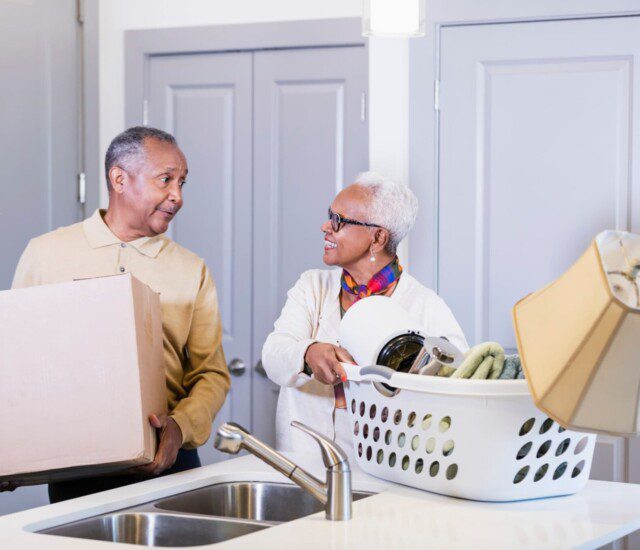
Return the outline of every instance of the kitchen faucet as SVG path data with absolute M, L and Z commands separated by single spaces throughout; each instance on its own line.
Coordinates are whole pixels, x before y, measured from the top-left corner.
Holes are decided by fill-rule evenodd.
M 326 519 L 342 521 L 351 519 L 352 494 L 351 489 L 351 472 L 346 454 L 339 446 L 311 428 L 294 420 L 290 425 L 303 431 L 315 439 L 320 447 L 324 463 L 326 467 L 326 482 L 324 483 L 289 460 L 269 446 L 261 442 L 236 423 L 226 423 L 219 427 L 214 440 L 214 446 L 220 451 L 236 455 L 241 449 L 245 449 L 259 458 L 289 478 L 298 485 L 310 493 L 324 505 Z

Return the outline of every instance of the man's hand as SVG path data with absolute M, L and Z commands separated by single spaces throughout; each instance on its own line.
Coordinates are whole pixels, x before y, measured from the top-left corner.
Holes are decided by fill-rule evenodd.
M 305 361 L 313 373 L 316 380 L 328 385 L 334 385 L 346 381 L 346 375 L 340 363 L 341 362 L 356 363 L 347 351 L 341 347 L 330 344 L 317 342 L 309 346 L 305 354 Z
M 136 472 L 145 474 L 158 475 L 170 467 L 175 463 L 178 452 L 182 444 L 182 433 L 177 423 L 171 418 L 164 414 L 159 416 L 152 414 L 149 418 L 151 425 L 159 431 L 159 439 L 158 448 L 155 456 L 153 462 L 136 468 Z
M 20 485 L 14 482 L 0 482 L 0 492 L 11 491 L 13 491 Z

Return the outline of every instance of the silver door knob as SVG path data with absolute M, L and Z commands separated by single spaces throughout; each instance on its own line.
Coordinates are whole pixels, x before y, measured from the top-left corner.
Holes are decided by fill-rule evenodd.
M 228 365 L 229 372 L 235 376 L 241 376 L 245 372 L 246 368 L 244 361 L 238 358 L 234 358 Z

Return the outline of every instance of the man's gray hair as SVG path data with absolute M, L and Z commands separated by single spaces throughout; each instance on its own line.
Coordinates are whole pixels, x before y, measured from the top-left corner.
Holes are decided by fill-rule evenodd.
M 390 254 L 395 254 L 399 244 L 412 229 L 418 212 L 418 201 L 415 195 L 407 185 L 392 180 L 376 172 L 365 172 L 358 175 L 354 183 L 366 189 L 370 195 L 369 212 L 369 217 L 367 221 L 381 226 L 389 231 L 390 237 L 387 249 Z
M 136 126 L 128 129 L 116 136 L 111 142 L 107 150 L 105 157 L 105 173 L 107 186 L 110 191 L 111 185 L 109 179 L 109 172 L 112 167 L 117 166 L 124 168 L 130 167 L 135 163 L 142 159 L 144 152 L 144 143 L 146 139 L 156 139 L 160 141 L 172 144 L 177 146 L 177 142 L 174 136 L 162 130 L 156 128 L 141 126 Z

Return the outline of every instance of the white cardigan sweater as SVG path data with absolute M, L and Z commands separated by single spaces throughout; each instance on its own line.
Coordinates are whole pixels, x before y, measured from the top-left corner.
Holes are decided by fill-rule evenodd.
M 314 341 L 338 345 L 338 332 L 341 319 L 339 301 L 341 269 L 305 271 L 289 291 L 287 300 L 271 334 L 267 338 L 262 351 L 262 363 L 270 379 L 281 386 L 276 413 L 276 445 L 279 450 L 299 452 L 314 450 L 317 444 L 307 435 L 289 426 L 292 420 L 298 420 L 334 440 L 338 436 L 334 419 L 334 392 L 332 386 L 326 385 L 303 373 L 305 352 Z M 435 292 L 425 287 L 405 271 L 400 278 L 395 290 L 390 298 L 406 309 L 418 326 L 431 336 L 445 336 L 463 351 L 467 350 L 468 346 L 461 329 L 447 305 Z M 339 438 L 343 441 L 350 438 L 346 433 Z

